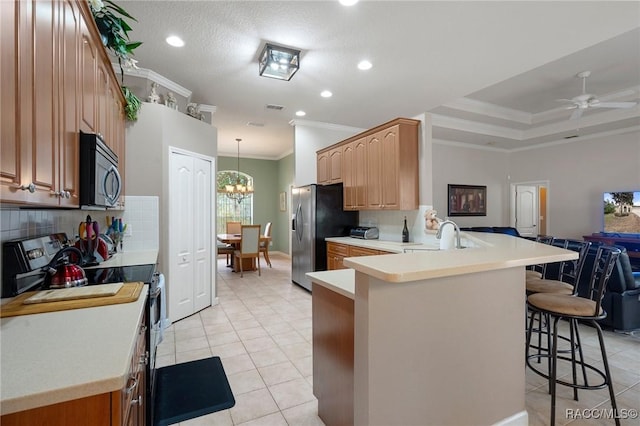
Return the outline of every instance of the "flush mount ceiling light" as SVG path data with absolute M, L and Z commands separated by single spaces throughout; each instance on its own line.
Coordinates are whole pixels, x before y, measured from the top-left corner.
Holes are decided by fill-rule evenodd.
M 289 81 L 299 68 L 300 51 L 295 49 L 273 45 L 267 42 L 260 55 L 259 64 L 259 75 L 262 76 Z
M 364 60 L 358 63 L 358 68 L 361 70 L 368 70 L 372 68 L 372 64 L 368 60 Z
M 180 37 L 176 36 L 170 36 L 166 38 L 166 42 L 170 45 L 176 47 L 183 47 L 185 43 L 184 42 Z
M 297 117 L 298 116 L 301 117 L 306 115 L 306 112 L 301 110 L 300 110 L 295 113 Z
M 323 90 L 320 95 L 325 98 L 328 98 L 332 96 L 332 92 L 328 90 Z
M 358 4 L 358 0 L 339 0 L 339 3 L 344 6 L 351 6 L 356 4 L 357 2 Z

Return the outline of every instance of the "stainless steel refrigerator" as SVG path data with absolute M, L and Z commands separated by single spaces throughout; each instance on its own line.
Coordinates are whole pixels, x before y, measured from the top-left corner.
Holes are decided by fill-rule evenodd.
M 359 215 L 357 211 L 343 211 L 343 184 L 326 185 L 311 185 L 293 188 L 292 195 L 292 281 L 297 284 L 311 291 L 311 280 L 306 276 L 307 272 L 327 270 L 326 237 L 348 236 L 351 229 L 358 226 Z

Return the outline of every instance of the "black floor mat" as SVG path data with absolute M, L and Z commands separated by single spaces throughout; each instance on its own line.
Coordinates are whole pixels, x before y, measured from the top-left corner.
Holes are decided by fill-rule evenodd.
M 219 356 L 163 367 L 156 370 L 156 399 L 154 409 L 154 426 L 165 426 L 233 407 L 236 404 Z

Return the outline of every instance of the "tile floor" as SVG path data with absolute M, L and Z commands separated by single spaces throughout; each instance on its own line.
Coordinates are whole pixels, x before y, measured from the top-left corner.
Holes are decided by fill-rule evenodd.
M 219 304 L 177 322 L 167 330 L 164 341 L 158 348 L 158 367 L 212 356 L 220 356 L 237 403 L 233 408 L 180 423 L 181 426 L 211 425 L 244 425 L 295 426 L 324 424 L 317 416 L 317 401 L 312 393 L 311 294 L 290 282 L 290 259 L 274 252 L 271 256 L 273 268 L 264 267 L 260 278 L 256 272 L 245 273 L 244 278 L 226 268 L 224 256 L 218 260 L 218 290 Z M 619 407 L 637 415 L 640 408 L 640 337 L 631 336 L 606 332 L 606 343 Z M 597 416 L 601 411 L 576 411 L 610 408 L 607 390 L 580 391 L 580 402 L 573 401 L 569 389 L 559 387 L 556 421 L 560 425 L 590 425 L 613 424 L 613 420 L 568 418 L 566 409 L 585 416 Z M 549 425 L 550 400 L 544 379 L 527 369 L 526 376 L 526 404 L 530 425 Z M 592 329 L 584 327 L 581 332 L 586 355 L 598 354 L 596 334 Z M 622 425 L 640 425 L 640 418 L 622 420 Z

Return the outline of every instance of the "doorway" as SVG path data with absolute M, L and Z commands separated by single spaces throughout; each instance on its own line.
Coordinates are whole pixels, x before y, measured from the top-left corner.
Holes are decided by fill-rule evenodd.
M 533 182 L 513 183 L 510 188 L 510 226 L 515 227 L 521 236 L 534 237 L 547 234 L 549 229 L 548 206 L 548 189 L 549 185 L 548 181 Z

